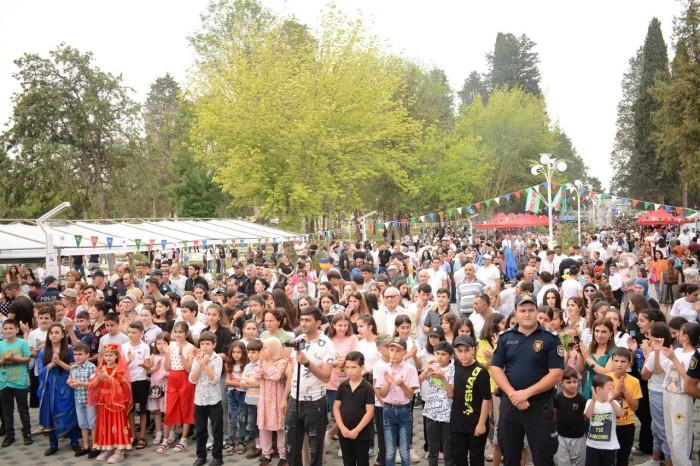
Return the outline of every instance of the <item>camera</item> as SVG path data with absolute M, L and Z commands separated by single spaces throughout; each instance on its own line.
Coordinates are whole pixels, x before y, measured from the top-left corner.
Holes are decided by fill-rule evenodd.
M 288 342 L 283 345 L 285 347 L 289 347 L 293 348 L 296 352 L 302 351 L 306 348 L 307 344 L 305 339 L 299 339 L 301 340 L 296 340 Z

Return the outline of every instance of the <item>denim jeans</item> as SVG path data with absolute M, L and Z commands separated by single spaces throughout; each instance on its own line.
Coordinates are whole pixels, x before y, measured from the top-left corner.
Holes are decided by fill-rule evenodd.
M 247 405 L 245 402 L 245 393 L 236 389 L 227 391 L 228 417 L 228 425 L 227 438 L 228 442 L 232 442 L 236 441 L 236 426 L 238 426 L 238 441 L 245 441 L 246 435 L 247 413 Z
M 304 433 L 308 434 L 310 458 L 309 466 L 322 466 L 325 435 L 327 423 L 327 412 L 328 402 L 325 396 L 315 401 L 300 401 L 299 406 L 298 420 L 295 420 L 296 400 L 289 396 L 285 420 L 285 446 L 287 461 L 297 465 L 302 465 L 302 450 Z
M 259 431 L 257 425 L 257 405 L 246 404 L 247 408 L 245 412 L 245 421 L 247 436 L 249 441 L 253 441 L 259 437 Z
M 383 411 L 384 436 L 385 444 L 385 461 L 387 465 L 391 464 L 395 461 L 397 438 L 399 445 L 399 452 L 401 460 L 401 466 L 410 466 L 410 450 L 409 448 L 412 430 L 412 413 L 410 404 L 400 407 L 385 403 Z

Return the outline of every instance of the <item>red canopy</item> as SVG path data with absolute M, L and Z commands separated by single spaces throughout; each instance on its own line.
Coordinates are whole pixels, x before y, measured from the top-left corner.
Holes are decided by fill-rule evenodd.
M 519 214 L 511 213 L 509 214 L 499 213 L 494 216 L 491 222 L 481 223 L 475 225 L 474 228 L 479 229 L 503 229 L 522 228 L 542 226 L 548 226 L 548 218 L 544 216 L 539 216 L 527 213 L 525 214 Z
M 643 213 L 638 217 L 638 225 L 667 225 L 688 223 L 690 221 L 682 217 L 676 217 L 671 214 L 662 207 L 653 212 Z

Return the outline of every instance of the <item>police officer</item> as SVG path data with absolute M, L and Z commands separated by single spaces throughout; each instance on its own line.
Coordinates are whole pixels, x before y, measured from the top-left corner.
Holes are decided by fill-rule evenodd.
M 559 338 L 551 332 L 538 324 L 536 300 L 528 293 L 522 293 L 516 301 L 516 318 L 518 322 L 515 327 L 502 333 L 498 340 L 498 345 L 492 360 L 492 376 L 502 393 L 498 426 L 498 437 L 503 455 L 503 466 L 519 466 L 522 452 L 524 435 L 526 435 L 529 443 L 534 464 L 538 466 L 554 465 L 554 457 L 558 448 L 558 442 L 553 415 L 553 399 L 556 384 L 561 380 L 564 366 L 564 349 Z
M 117 299 L 117 290 L 115 287 L 108 285 L 105 280 L 105 275 L 103 271 L 99 269 L 95 269 L 88 277 L 92 279 L 92 283 L 97 289 L 103 291 L 104 301 L 108 302 L 112 305 L 112 309 L 116 311 Z

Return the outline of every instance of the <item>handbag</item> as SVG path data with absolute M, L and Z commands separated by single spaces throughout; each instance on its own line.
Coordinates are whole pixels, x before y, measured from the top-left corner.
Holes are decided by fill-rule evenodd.
M 649 279 L 650 283 L 654 284 L 654 283 L 658 282 L 658 278 L 655 269 L 652 269 L 650 275 Z
M 149 387 L 148 396 L 148 398 L 153 399 L 158 399 L 163 397 L 164 395 L 164 390 L 162 386 L 158 385 L 153 385 Z

